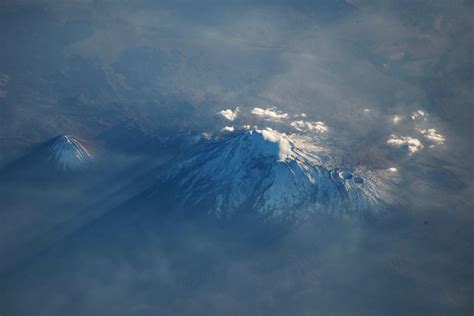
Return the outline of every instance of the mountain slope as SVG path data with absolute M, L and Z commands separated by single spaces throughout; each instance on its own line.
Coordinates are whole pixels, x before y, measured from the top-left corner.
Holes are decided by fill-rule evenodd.
M 229 220 L 240 214 L 252 212 L 264 220 L 297 220 L 302 219 L 316 212 L 338 213 L 343 212 L 374 212 L 389 199 L 388 186 L 379 172 L 360 169 L 354 170 L 328 167 L 330 158 L 328 154 L 314 146 L 270 129 L 231 133 L 228 137 L 198 143 L 168 174 L 167 181 L 177 188 L 177 194 L 183 205 L 189 207 L 198 206 L 206 209 L 219 218 Z

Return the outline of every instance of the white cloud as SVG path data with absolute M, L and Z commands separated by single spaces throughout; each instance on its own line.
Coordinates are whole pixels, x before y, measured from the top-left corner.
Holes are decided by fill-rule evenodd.
M 220 131 L 225 132 L 234 132 L 235 128 L 232 126 L 226 126 Z
M 387 140 L 387 144 L 399 148 L 405 148 L 407 149 L 409 154 L 411 155 L 423 148 L 423 144 L 417 139 L 409 136 L 399 136 L 391 135 L 389 139 Z
M 240 112 L 240 108 L 238 107 L 234 110 L 228 109 L 220 111 L 219 114 L 225 118 L 230 121 L 234 121 L 237 117 L 238 113 Z
M 438 145 L 444 144 L 445 138 L 442 134 L 438 133 L 435 128 L 432 128 L 428 129 L 420 129 L 419 132 L 424 135 L 425 138 L 430 141 Z
M 288 158 L 292 157 L 292 147 L 289 139 L 287 135 L 274 130 L 270 128 L 267 128 L 263 130 L 255 130 L 255 132 L 260 133 L 265 141 L 278 144 L 278 155 L 279 161 L 283 161 Z
M 431 118 L 430 114 L 422 110 L 414 111 L 410 117 L 413 122 L 415 131 L 423 135 L 424 138 L 431 143 L 428 148 L 432 148 L 436 145 L 440 145 L 445 143 L 445 139 L 444 135 L 440 134 L 435 128 L 427 128 L 430 124 Z M 404 117 L 403 116 L 395 115 L 393 118 L 394 125 L 395 123 L 397 126 Z
M 396 115 L 394 115 L 393 119 L 393 123 L 395 124 L 399 124 L 401 122 L 402 118 L 402 116 Z
M 212 138 L 212 134 L 205 132 L 201 134 L 201 137 L 208 140 Z
M 288 113 L 286 113 L 279 111 L 275 108 L 274 107 L 272 108 L 263 109 L 261 108 L 253 108 L 251 112 L 253 114 L 270 120 L 279 121 L 288 118 Z
M 324 133 L 328 131 L 328 129 L 324 122 L 319 121 L 313 122 L 298 120 L 299 121 L 294 121 L 290 123 L 290 125 L 299 131 L 315 131 L 320 133 Z
M 417 110 L 419 111 L 414 112 L 411 117 L 412 120 L 416 120 L 420 118 L 424 118 L 425 122 L 427 119 L 426 120 L 427 113 L 421 110 Z

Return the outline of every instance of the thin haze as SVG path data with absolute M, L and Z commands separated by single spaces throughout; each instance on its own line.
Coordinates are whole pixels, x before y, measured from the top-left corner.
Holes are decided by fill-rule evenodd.
M 303 1 L 162 1 L 4 1 L 0 3 L 0 252 L 0 315 L 331 315 L 471 315 L 474 310 L 473 230 L 474 154 L 472 143 L 474 112 L 473 1 L 393 1 L 389 0 Z M 269 128 L 308 137 L 332 150 L 341 164 L 391 172 L 397 177 L 396 198 L 386 211 L 367 216 L 322 214 L 275 237 L 260 238 L 213 223 L 159 217 L 173 207 L 165 198 L 173 193 L 155 183 L 201 134 L 208 137 L 250 129 Z M 30 163 L 52 138 L 64 134 L 76 136 L 96 161 L 93 171 L 74 179 L 44 181 L 45 170 Z M 159 189 L 165 193 L 163 199 L 135 202 Z M 279 140 L 279 157 L 286 157 L 290 149 Z

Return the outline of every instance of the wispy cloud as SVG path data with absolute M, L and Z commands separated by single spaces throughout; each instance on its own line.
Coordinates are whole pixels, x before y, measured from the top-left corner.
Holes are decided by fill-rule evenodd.
M 419 132 L 424 135 L 425 138 L 430 141 L 437 145 L 445 144 L 444 143 L 446 138 L 435 129 L 434 128 L 430 128 L 428 129 L 420 129 Z
M 271 120 L 278 121 L 288 118 L 288 113 L 283 113 L 285 112 L 280 111 L 273 107 L 271 108 L 264 109 L 256 107 L 252 109 L 251 113 L 257 116 L 267 119 Z
M 411 116 L 411 119 L 415 121 L 416 120 L 422 119 L 427 120 L 426 116 L 427 116 L 426 112 L 421 110 L 419 110 L 415 111 Z
M 293 121 L 289 124 L 298 131 L 314 131 L 320 133 L 324 133 L 328 131 L 328 127 L 326 126 L 324 122 L 318 121 L 314 122 L 299 120 L 297 121 Z

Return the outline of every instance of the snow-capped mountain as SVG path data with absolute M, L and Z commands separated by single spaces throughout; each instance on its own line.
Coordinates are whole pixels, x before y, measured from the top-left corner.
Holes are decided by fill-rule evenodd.
M 75 170 L 79 170 L 84 168 L 92 161 L 92 157 L 88 150 L 84 147 L 78 139 L 72 136 L 66 135 L 60 135 L 53 139 L 48 149 L 49 153 L 48 160 L 54 163 L 58 170 L 62 171 Z
M 336 168 L 330 154 L 325 150 L 297 136 L 289 136 L 271 129 L 238 131 L 216 139 L 203 140 L 190 150 L 168 175 L 168 179 L 178 190 L 178 197 L 185 206 L 201 206 L 220 219 L 230 219 L 242 213 L 253 212 L 266 221 L 297 220 L 302 219 L 316 212 L 376 212 L 389 198 L 389 184 L 387 171 L 371 171 L 360 168 L 354 169 Z

